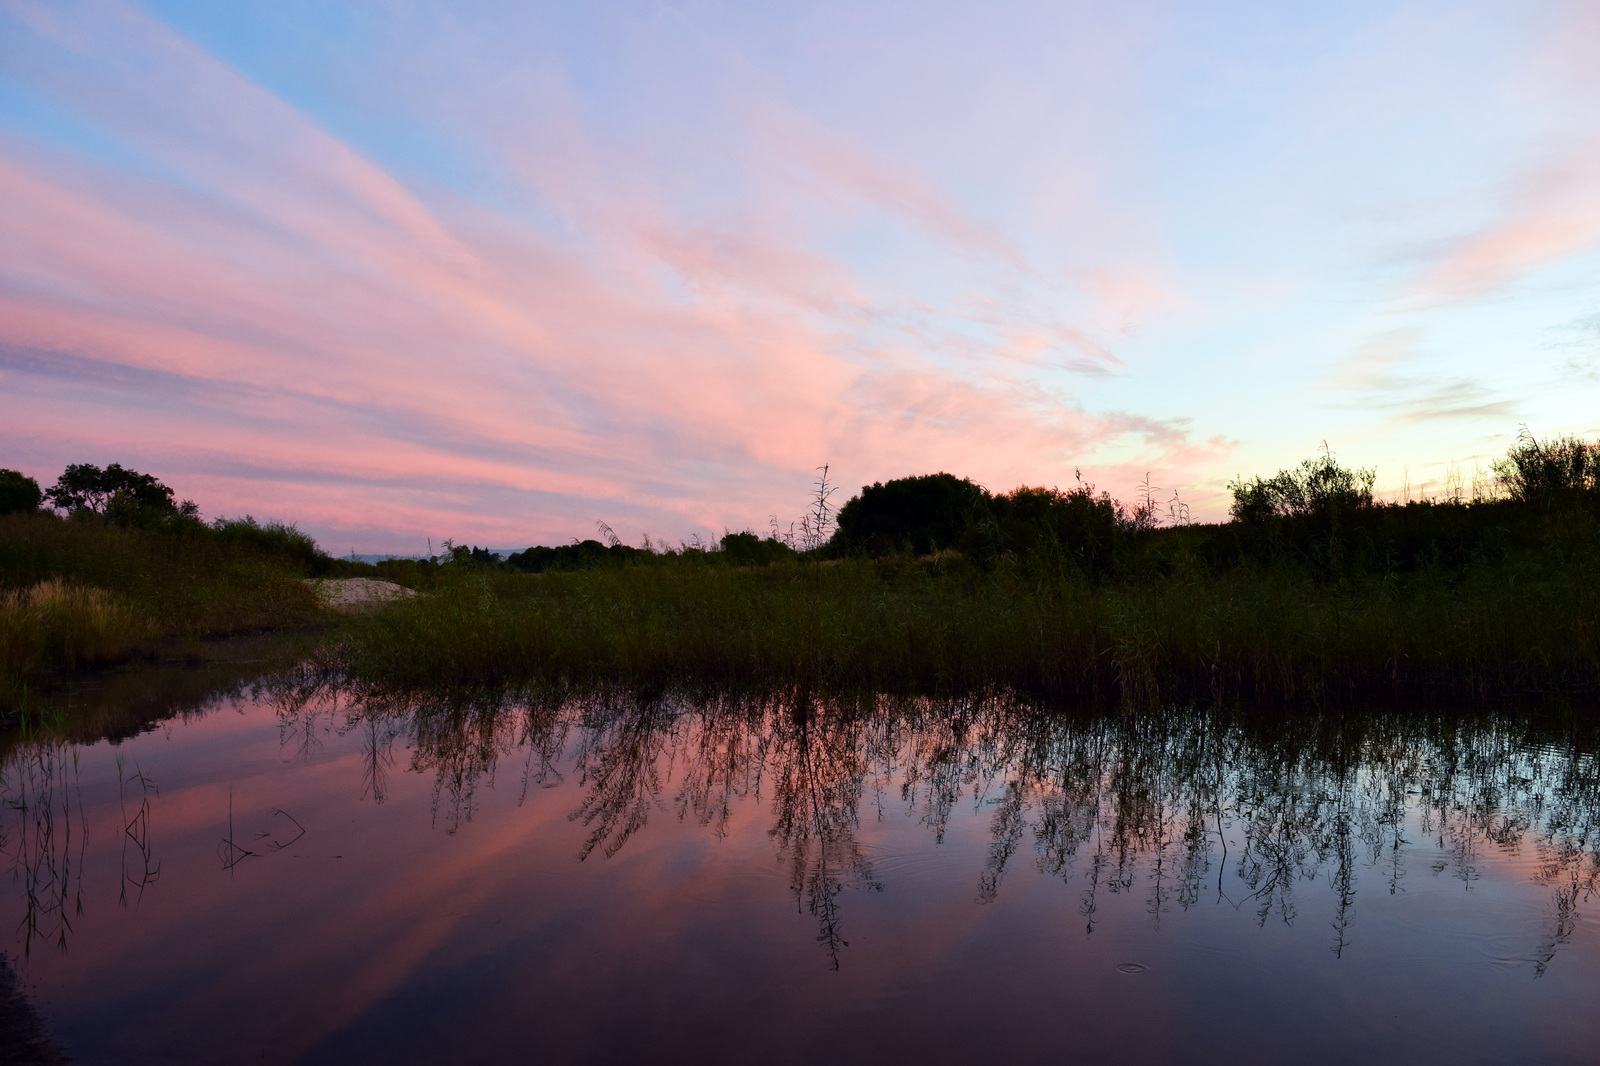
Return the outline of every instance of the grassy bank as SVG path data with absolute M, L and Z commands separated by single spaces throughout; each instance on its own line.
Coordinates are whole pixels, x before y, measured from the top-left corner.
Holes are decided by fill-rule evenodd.
M 325 664 L 382 687 L 523 681 L 565 684 L 617 681 L 648 687 L 701 682 L 855 688 L 901 693 L 949 693 L 1002 685 L 1052 698 L 1118 699 L 1142 704 L 1175 697 L 1334 702 L 1349 697 L 1435 695 L 1463 698 L 1600 688 L 1600 556 L 1593 515 L 1587 509 L 1546 515 L 1505 502 L 1377 508 L 1330 540 L 1298 528 L 1254 529 L 1237 523 L 1147 531 L 1108 573 L 1092 573 L 1063 556 L 1002 557 L 987 562 L 952 551 L 928 557 L 850 558 L 739 568 L 695 561 L 531 575 L 490 568 L 443 570 L 430 584 L 432 596 L 349 622 L 322 653 Z
M 1497 467 L 1497 481 L 1477 497 L 1381 504 L 1372 497 L 1373 472 L 1343 469 L 1328 454 L 1276 475 L 1235 483 L 1232 522 L 1190 525 L 1175 508 L 1161 521 L 1149 500 L 1130 508 L 1082 483 L 1067 491 L 1023 487 L 1001 495 L 945 473 L 868 486 L 841 509 L 832 539 L 822 537 L 824 490 L 805 542 L 744 533 L 670 550 L 591 541 L 518 553 L 502 563 L 488 552 L 449 545 L 444 557 L 366 565 L 333 561 L 295 530 L 243 522 L 203 523 L 181 508 L 123 523 L 114 504 L 65 519 L 43 510 L 0 517 L 0 700 L 43 674 L 116 659 L 165 642 L 329 621 L 301 577 L 381 576 L 426 594 L 329 627 L 315 654 L 323 667 L 376 689 L 529 682 L 557 686 L 619 682 L 647 689 L 715 684 L 942 695 L 1001 688 L 1053 699 L 1090 699 L 1136 705 L 1187 699 L 1310 702 L 1421 696 L 1480 700 L 1520 693 L 1600 691 L 1600 447 L 1570 439 L 1542 442 L 1525 437 Z
M 1235 482 L 1232 522 L 1189 525 L 1175 507 L 1164 525 L 1150 500 L 1130 508 L 1082 483 L 1066 491 L 1023 487 L 1001 495 L 943 473 L 867 486 L 841 509 L 832 540 L 802 553 L 771 540 L 759 565 L 749 550 L 647 552 L 593 543 L 496 564 L 459 551 L 451 564 L 412 575 L 432 595 L 347 624 L 320 653 L 325 667 L 379 688 L 512 682 L 565 686 L 619 681 L 647 689 L 711 683 L 938 695 L 1002 687 L 1051 699 L 1114 700 L 1132 706 L 1191 699 L 1308 702 L 1422 696 L 1467 699 L 1600 689 L 1600 447 L 1570 438 L 1540 442 L 1525 434 L 1496 468 L 1497 480 L 1475 496 L 1382 504 L 1372 496 L 1373 471 L 1344 469 L 1327 454 L 1270 477 Z
M 67 519 L 45 511 L 0 515 L 0 706 L 17 701 L 24 685 L 37 684 L 50 674 L 113 662 L 167 645 L 259 630 L 300 626 L 323 617 L 316 597 L 300 579 L 326 567 L 310 540 L 292 530 L 241 521 L 206 524 L 187 516 L 141 526 L 120 526 L 89 515 Z

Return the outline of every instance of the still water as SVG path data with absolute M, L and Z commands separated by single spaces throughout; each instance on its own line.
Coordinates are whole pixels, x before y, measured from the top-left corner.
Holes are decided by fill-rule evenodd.
M 502 693 L 373 703 L 291 674 L 104 725 L 107 736 L 10 745 L 3 765 L 1 943 L 48 1027 L 85 1063 L 871 1062 L 1008 1060 L 1086 1062 L 1592 1062 L 1600 1058 L 1599 765 L 1590 713 L 1432 709 L 1320 715 L 1180 710 L 1137 716 L 1037 709 L 1011 699 L 820 701 L 799 697 L 603 694 L 557 700 Z

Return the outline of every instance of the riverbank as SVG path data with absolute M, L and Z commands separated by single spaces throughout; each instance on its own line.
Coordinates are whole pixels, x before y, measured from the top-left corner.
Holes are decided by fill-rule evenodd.
M 620 683 L 646 689 L 728 686 L 942 696 L 1001 689 L 1049 700 L 1091 700 L 1143 707 L 1173 700 L 1311 703 L 1419 697 L 1458 700 L 1600 692 L 1600 449 L 1572 438 L 1543 442 L 1525 436 L 1499 465 L 1492 493 L 1400 503 L 1374 501 L 1372 471 L 1343 469 L 1327 454 L 1269 478 L 1236 483 L 1230 523 L 1158 522 L 1149 505 L 1130 508 L 1084 484 L 1066 491 L 1022 487 L 1001 496 L 945 473 L 868 486 L 840 510 L 837 534 L 807 550 L 747 533 L 669 550 L 583 542 L 568 549 L 530 549 L 507 560 L 446 542 L 445 556 L 372 565 L 332 560 L 294 528 L 176 517 L 149 528 L 41 513 L 0 517 L 0 615 L 0 709 L 46 675 L 145 654 L 158 645 L 257 631 L 316 633 L 306 652 L 322 672 L 379 690 L 513 683 L 560 688 Z
M 206 524 L 184 517 L 146 527 L 120 526 L 95 517 L 65 518 L 46 512 L 0 515 L 0 711 L 20 703 L 28 690 L 73 673 L 135 659 L 205 655 L 204 645 L 233 635 L 306 629 L 327 623 L 331 617 L 305 579 L 324 567 L 312 541 L 290 528 L 243 521 Z
M 1422 696 L 1475 700 L 1524 693 L 1593 691 L 1600 687 L 1600 652 L 1595 621 L 1600 612 L 1600 561 L 1590 536 L 1561 550 L 1515 550 L 1495 559 L 1329 575 L 1287 559 L 1216 564 L 1203 549 L 1222 530 L 1201 527 L 1161 533 L 1139 571 L 1101 578 L 1042 562 L 1003 560 L 988 566 L 952 553 L 919 559 L 851 559 L 748 568 L 679 565 L 533 575 L 462 572 L 441 577 L 431 596 L 344 623 L 318 653 L 325 668 L 382 688 L 515 682 L 567 685 L 617 682 L 646 688 L 707 683 L 946 695 L 1001 687 L 1050 699 L 1114 700 L 1125 703 L 1239 699 L 1294 703 Z

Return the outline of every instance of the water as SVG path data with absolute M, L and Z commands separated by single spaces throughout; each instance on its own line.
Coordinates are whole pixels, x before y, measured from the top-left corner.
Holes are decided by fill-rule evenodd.
M 12 746 L 5 761 L 3 946 L 48 1026 L 81 1062 L 851 1062 L 1000 1059 L 1111 1062 L 1327 1061 L 1594 1062 L 1600 938 L 1586 914 L 1598 904 L 1600 775 L 1593 728 L 1524 712 L 1410 711 L 1332 716 L 1174 711 L 1155 717 L 1039 711 L 1005 699 L 835 704 L 789 699 L 602 696 L 556 703 L 496 695 L 373 706 L 292 678 L 186 707 L 137 731 L 119 718 L 119 739 Z

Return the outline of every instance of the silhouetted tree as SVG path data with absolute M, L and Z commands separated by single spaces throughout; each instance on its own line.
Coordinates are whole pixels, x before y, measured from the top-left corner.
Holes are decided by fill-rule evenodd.
M 1304 518 L 1328 521 L 1348 512 L 1372 507 L 1375 470 L 1370 468 L 1347 469 L 1339 465 L 1329 451 L 1319 458 L 1305 460 L 1296 470 L 1283 470 L 1270 478 L 1237 479 L 1229 485 L 1235 499 L 1229 511 L 1234 519 L 1245 522 L 1260 522 L 1275 519 Z
M 1542 441 L 1536 439 L 1524 425 L 1516 442 L 1505 458 L 1494 462 L 1493 468 L 1506 492 L 1513 500 L 1537 505 L 1548 509 L 1560 501 L 1569 500 L 1600 486 L 1600 445 L 1593 445 L 1571 435 Z
M 973 544 L 983 556 L 1009 553 L 1022 557 L 1067 559 L 1094 573 L 1111 567 L 1119 541 L 1132 527 L 1122 506 L 1105 492 L 1097 492 L 1092 484 L 1081 482 L 1069 490 L 1023 486 L 993 499 L 990 505 L 991 522 L 979 528 Z
M 839 511 L 833 545 L 842 552 L 863 552 L 876 556 L 907 552 L 919 555 L 957 546 L 973 520 L 982 514 L 991 499 L 987 490 L 970 480 L 943 473 L 896 479 L 863 487 L 860 495 L 851 498 Z
M 113 463 L 103 469 L 91 464 L 70 464 L 44 496 L 54 505 L 70 513 L 91 512 L 123 524 L 136 521 L 145 514 L 163 517 L 174 515 L 196 516 L 199 511 L 192 501 L 175 502 L 173 490 L 151 475 L 140 473 Z
M 510 555 L 505 561 L 508 566 L 526 572 L 590 570 L 637 561 L 650 561 L 653 553 L 617 542 L 608 546 L 593 538 L 572 544 L 556 546 L 533 546 Z
M 797 554 L 792 547 L 773 537 L 761 538 L 753 532 L 747 530 L 739 533 L 727 533 L 721 538 L 719 546 L 726 561 L 738 566 L 761 566 L 794 558 Z

